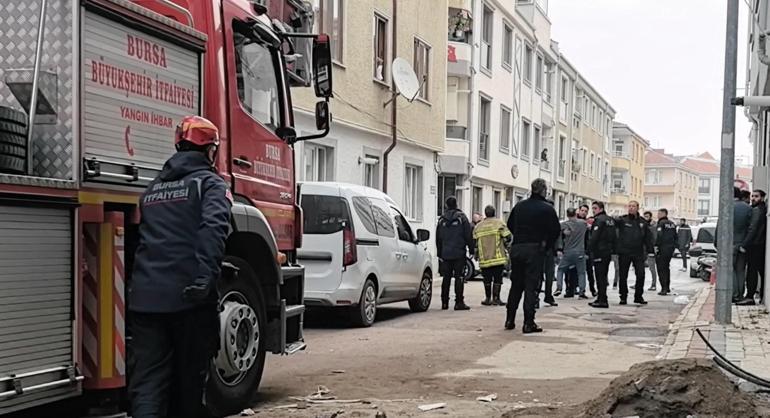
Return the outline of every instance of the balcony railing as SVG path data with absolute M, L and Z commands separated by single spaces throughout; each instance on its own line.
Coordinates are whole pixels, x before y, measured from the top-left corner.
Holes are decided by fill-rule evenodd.
M 628 193 L 626 188 L 624 187 L 613 187 L 611 191 L 613 195 L 614 194 L 618 194 L 627 195 Z
M 699 187 L 698 191 L 700 195 L 701 194 L 710 194 L 710 187 Z
M 700 209 L 699 207 L 698 212 L 698 216 L 708 216 L 709 214 L 709 210 L 707 209 Z
M 629 154 L 623 151 L 614 150 L 613 152 L 613 156 L 616 157 L 628 159 L 630 159 L 630 158 Z

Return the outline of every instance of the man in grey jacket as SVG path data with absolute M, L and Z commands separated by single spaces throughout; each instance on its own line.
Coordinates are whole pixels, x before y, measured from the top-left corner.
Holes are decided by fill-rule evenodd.
M 655 291 L 658 278 L 656 264 L 654 255 L 649 255 L 646 263 L 645 263 L 650 270 L 652 278 L 652 282 L 649 291 Z M 653 215 L 651 211 L 645 211 L 643 216 L 649 227 L 650 232 L 651 236 L 652 242 L 656 242 L 657 227 L 657 223 L 653 219 Z
M 560 261 L 558 266 L 557 281 L 560 289 L 564 274 L 573 266 L 576 267 L 578 278 L 578 295 L 580 299 L 587 299 L 586 293 L 586 268 L 585 239 L 587 232 L 587 224 L 584 220 L 576 218 L 576 210 L 570 207 L 567 211 L 568 220 L 561 223 L 561 233 L 560 238 L 557 244 L 557 249 L 560 257 Z M 565 297 L 573 297 L 570 286 L 567 286 L 568 290 Z
M 733 255 L 733 292 L 732 297 L 733 303 L 741 301 L 745 292 L 745 288 L 747 261 L 747 250 L 741 246 L 746 238 L 750 225 L 752 208 L 745 202 L 741 198 L 741 191 L 738 187 L 734 187 L 734 192 L 733 237 L 733 243 L 732 247 Z M 719 238 L 715 236 L 715 247 Z

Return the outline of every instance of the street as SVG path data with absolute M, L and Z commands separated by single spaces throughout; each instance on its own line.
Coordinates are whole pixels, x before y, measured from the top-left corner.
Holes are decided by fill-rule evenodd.
M 566 405 L 585 401 L 597 395 L 611 380 L 634 364 L 654 359 L 666 338 L 669 326 L 685 305 L 673 304 L 674 295 L 664 297 L 645 291 L 649 305 L 641 307 L 634 305 L 618 306 L 617 290 L 609 290 L 610 309 L 599 310 L 589 307 L 586 300 L 557 298 L 558 307 L 540 307 L 536 322 L 546 330 L 541 334 L 521 335 L 521 311 L 514 331 L 503 330 L 505 308 L 480 306 L 484 289 L 480 280 L 466 284 L 466 299 L 473 309 L 469 312 L 441 311 L 438 302 L 440 277 L 434 280 L 434 297 L 431 309 L 424 314 L 411 314 L 405 304 L 386 305 L 379 310 L 375 324 L 370 328 L 350 328 L 341 312 L 314 312 L 307 313 L 305 335 L 308 346 L 306 351 L 290 357 L 269 356 L 257 404 L 253 408 L 258 416 L 283 417 L 318 417 L 345 410 L 345 416 L 375 417 L 376 410 L 384 410 L 390 416 L 493 416 L 508 410 L 529 405 Z M 679 271 L 681 260 L 673 259 L 672 264 L 672 291 L 679 295 L 691 295 L 706 284 Z M 336 400 L 361 400 L 366 402 L 316 404 L 299 402 L 291 397 L 305 397 L 316 392 L 323 385 Z M 445 402 L 445 408 L 422 413 L 417 406 Z M 496 393 L 497 399 L 488 403 L 479 402 L 475 398 Z

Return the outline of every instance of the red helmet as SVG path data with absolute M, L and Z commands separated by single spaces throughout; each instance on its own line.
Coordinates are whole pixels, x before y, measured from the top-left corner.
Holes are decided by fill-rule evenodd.
M 175 142 L 177 146 L 181 141 L 186 141 L 195 145 L 200 146 L 214 145 L 218 146 L 220 142 L 219 138 L 218 129 L 211 121 L 202 117 L 193 115 L 185 117 L 176 127 Z

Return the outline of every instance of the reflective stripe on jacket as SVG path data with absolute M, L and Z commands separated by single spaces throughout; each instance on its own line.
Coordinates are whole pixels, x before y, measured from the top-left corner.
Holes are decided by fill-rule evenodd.
M 479 260 L 479 267 L 483 269 L 496 266 L 505 265 L 507 261 L 507 256 L 505 243 L 505 239 L 511 236 L 511 233 L 503 222 L 498 219 L 486 219 L 474 227 L 473 236 L 477 244 L 477 252 Z

